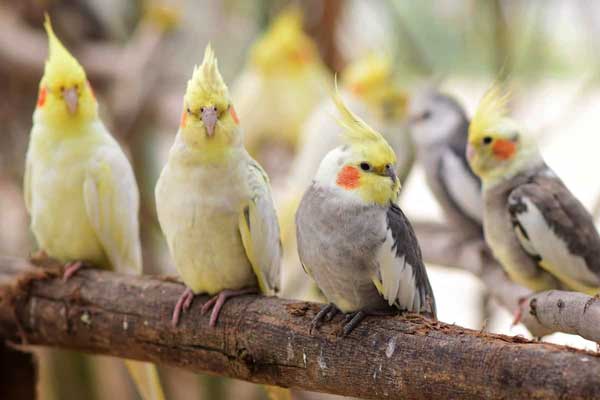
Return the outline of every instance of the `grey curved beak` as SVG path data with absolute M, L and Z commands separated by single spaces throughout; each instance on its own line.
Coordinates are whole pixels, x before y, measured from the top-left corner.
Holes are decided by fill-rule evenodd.
M 393 168 L 394 167 L 391 167 L 385 169 L 385 175 L 391 178 L 391 179 L 395 184 L 398 178 Z
M 205 107 L 201 112 L 201 117 L 205 127 L 207 136 L 211 137 L 214 135 L 214 131 L 218 117 L 216 107 Z
M 77 112 L 78 108 L 78 103 L 79 97 L 77 89 L 73 87 L 73 88 L 64 89 L 63 92 L 63 97 L 69 113 L 73 115 Z

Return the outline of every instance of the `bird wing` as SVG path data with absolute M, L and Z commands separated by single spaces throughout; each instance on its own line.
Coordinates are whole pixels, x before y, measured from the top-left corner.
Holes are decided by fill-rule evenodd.
M 139 208 L 139 193 L 131 165 L 117 143 L 113 142 L 100 148 L 88 164 L 84 184 L 84 198 L 86 210 L 91 224 L 98 237 L 113 268 L 120 272 L 132 272 L 138 274 L 142 273 L 141 248 L 139 234 L 138 212 Z
M 600 237 L 595 227 L 591 216 L 581 203 L 577 200 L 560 179 L 547 169 L 545 173 L 536 175 L 525 184 L 519 186 L 510 193 L 508 200 L 508 206 L 516 236 L 524 251 L 536 259 L 541 267 L 547 270 L 570 288 L 579 291 L 596 293 L 600 283 Z
M 400 308 L 418 312 L 423 311 L 436 316 L 436 307 L 433 292 L 429 282 L 418 242 L 412 227 L 406 217 L 398 206 L 392 204 L 387 212 L 387 232 L 385 240 L 378 252 L 377 259 L 379 266 L 379 276 L 374 278 L 374 283 L 378 290 L 390 305 L 396 305 Z
M 280 281 L 280 268 L 282 253 L 278 220 L 272 200 L 267 175 L 255 161 L 251 160 L 248 165 L 248 183 L 250 191 L 250 196 L 241 211 L 239 218 L 239 228 L 246 254 L 257 277 L 260 288 L 263 293 L 278 292 Z

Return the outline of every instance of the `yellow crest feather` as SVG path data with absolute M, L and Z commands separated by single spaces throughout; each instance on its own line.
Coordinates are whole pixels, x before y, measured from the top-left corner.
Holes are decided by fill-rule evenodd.
M 73 57 L 56 36 L 53 30 L 49 16 L 46 13 L 45 18 L 44 26 L 48 36 L 49 46 L 49 55 L 45 65 L 44 78 L 49 84 L 59 82 L 64 83 L 65 80 L 72 81 L 86 81 L 86 75 L 84 70 L 77 60 Z
M 358 116 L 348 109 L 339 93 L 336 78 L 335 83 L 335 90 L 332 96 L 339 114 L 338 122 L 344 129 L 343 137 L 351 144 L 360 144 L 366 141 L 381 141 L 385 142 L 383 136 L 374 130 Z
M 507 89 L 503 88 L 500 84 L 496 83 L 486 92 L 479 105 L 469 127 L 469 136 L 472 137 L 497 127 L 501 125 L 504 120 L 508 118 L 508 103 L 510 99 L 510 93 Z
M 393 73 L 391 57 L 387 54 L 383 53 L 371 53 L 366 56 L 359 59 L 348 66 L 342 73 L 342 80 L 344 85 L 354 86 L 358 85 L 367 89 L 389 84 Z
M 350 110 L 345 104 L 339 93 L 336 78 L 335 83 L 335 90 L 332 97 L 339 114 L 337 121 L 344 129 L 342 136 L 344 140 L 350 145 L 358 149 L 368 157 L 386 163 L 394 164 L 396 160 L 395 154 L 393 150 L 382 135 L 373 129 L 364 121 Z
M 209 43 L 205 50 L 203 62 L 200 66 L 195 66 L 192 77 L 188 82 L 185 97 L 186 102 L 191 105 L 196 105 L 200 106 L 204 105 L 203 103 L 214 101 L 226 101 L 229 97 L 228 89 L 218 69 L 218 63 L 214 51 Z

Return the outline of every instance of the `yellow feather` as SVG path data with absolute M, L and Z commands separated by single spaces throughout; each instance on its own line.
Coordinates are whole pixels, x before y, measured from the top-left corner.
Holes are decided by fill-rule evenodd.
M 186 104 L 195 111 L 195 109 L 210 104 L 220 105 L 225 109 L 229 98 L 229 91 L 219 71 L 218 64 L 215 54 L 209 43 L 206 47 L 202 64 L 194 68 L 192 77 L 188 82 L 184 99 Z
M 45 64 L 44 79 L 50 84 L 57 82 L 70 81 L 85 82 L 86 76 L 84 69 L 74 57 L 69 52 L 55 35 L 49 16 L 46 13 L 44 25 L 49 41 L 49 57 Z
M 473 139 L 488 132 L 490 129 L 494 129 L 500 126 L 504 120 L 508 118 L 508 103 L 510 99 L 510 92 L 498 83 L 496 83 L 486 92 L 478 107 L 469 127 L 469 138 Z

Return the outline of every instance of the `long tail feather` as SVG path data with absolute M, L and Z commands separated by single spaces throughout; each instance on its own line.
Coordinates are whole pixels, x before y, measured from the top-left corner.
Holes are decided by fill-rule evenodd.
M 130 374 L 141 397 L 145 400 L 165 400 L 165 396 L 161 385 L 157 369 L 154 364 L 130 360 L 125 360 L 125 364 Z

